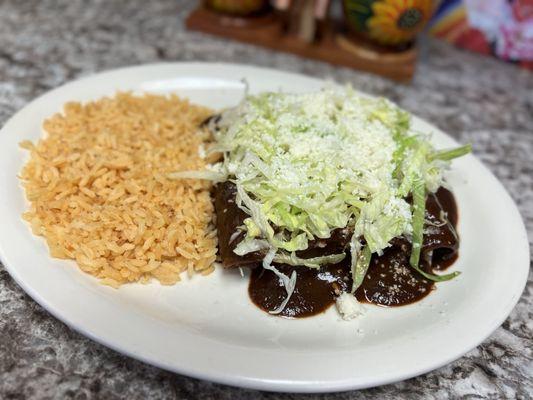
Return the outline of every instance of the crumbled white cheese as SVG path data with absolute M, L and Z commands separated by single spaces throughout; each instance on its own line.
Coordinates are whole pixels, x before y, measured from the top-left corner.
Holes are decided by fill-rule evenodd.
M 361 303 L 358 302 L 354 295 L 344 292 L 336 298 L 336 305 L 337 309 L 341 316 L 345 320 L 350 320 L 360 316 L 364 314 L 365 310 Z
M 240 105 L 222 113 L 219 131 L 213 133 L 218 147 L 225 150 L 224 161 L 220 163 L 226 176 L 233 176 L 237 187 L 251 196 L 249 203 L 255 203 L 255 211 L 250 216 L 261 230 L 272 247 L 289 252 L 306 248 L 307 243 L 294 239 L 304 232 L 308 239 L 329 237 L 332 230 L 355 224 L 354 234 L 364 237 L 372 252 L 382 251 L 394 237 L 411 233 L 411 207 L 398 192 L 399 180 L 394 176 L 398 166 L 395 156 L 398 146 L 396 135 L 408 128 L 403 127 L 404 112 L 385 100 L 361 97 L 349 89 L 329 89 L 317 92 L 300 94 L 267 93 L 246 98 Z M 267 234 L 271 225 L 277 226 L 283 232 L 274 239 L 274 232 Z

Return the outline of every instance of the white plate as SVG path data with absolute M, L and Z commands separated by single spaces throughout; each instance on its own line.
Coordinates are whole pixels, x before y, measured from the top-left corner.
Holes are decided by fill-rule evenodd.
M 122 353 L 169 370 L 195 377 L 238 386 L 277 391 L 312 392 L 348 390 L 384 384 L 419 375 L 450 362 L 476 346 L 501 324 L 515 305 L 525 285 L 529 263 L 528 242 L 522 220 L 511 198 L 490 172 L 472 155 L 455 161 L 449 178 L 459 205 L 461 245 L 460 257 L 452 269 L 464 271 L 458 279 L 440 284 L 435 292 L 417 304 L 391 309 L 368 306 L 366 316 L 351 322 L 341 322 L 334 308 L 312 319 L 290 320 L 269 316 L 252 305 L 247 296 L 247 280 L 234 273 L 219 270 L 209 277 L 197 277 L 171 287 L 163 287 L 158 284 L 126 286 L 118 290 L 99 285 L 96 280 L 81 272 L 74 263 L 50 258 L 44 240 L 34 236 L 20 217 L 27 204 L 16 176 L 27 156 L 16 145 L 23 139 L 37 140 L 41 135 L 41 122 L 71 100 L 86 101 L 122 90 L 145 91 L 161 93 L 174 92 L 215 109 L 236 104 L 243 94 L 245 77 L 252 93 L 269 90 L 299 92 L 316 90 L 324 85 L 323 81 L 289 73 L 241 65 L 190 63 L 141 66 L 106 72 L 67 84 L 35 100 L 15 115 L 0 132 L 0 256 L 10 274 L 29 295 L 56 317 L 83 334 Z M 440 147 L 455 146 L 456 142 L 433 126 L 415 118 L 414 125 L 421 130 L 433 130 L 435 144 Z

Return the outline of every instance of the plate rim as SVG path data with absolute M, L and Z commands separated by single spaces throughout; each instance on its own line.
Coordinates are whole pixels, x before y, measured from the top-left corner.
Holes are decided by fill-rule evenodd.
M 303 381 L 279 380 L 238 376 L 230 376 L 223 374 L 204 373 L 158 361 L 145 355 L 132 352 L 127 346 L 123 347 L 111 340 L 101 337 L 92 329 L 80 325 L 66 317 L 20 276 L 16 267 L 7 263 L 2 242 L 0 245 L 0 258 L 6 270 L 15 281 L 28 295 L 48 312 L 69 327 L 92 340 L 113 350 L 151 365 L 167 370 L 188 376 L 233 386 L 269 391 L 311 393 L 341 391 L 360 389 L 397 382 L 423 374 L 441 367 L 459 358 L 476 347 L 490 336 L 505 320 L 519 301 L 526 285 L 529 271 L 529 245 L 524 221 L 514 201 L 505 187 L 484 164 L 475 158 L 481 166 L 507 198 L 508 202 L 513 205 L 512 212 L 517 214 L 520 225 L 521 235 L 525 238 L 523 247 L 524 267 L 522 273 L 520 289 L 516 291 L 516 296 L 499 318 L 495 319 L 491 327 L 483 337 L 479 337 L 473 341 L 461 351 L 437 362 L 417 369 L 412 369 L 405 373 L 397 373 L 385 378 L 377 377 L 362 384 L 354 384 L 353 380 L 316 382 Z M 327 82 L 318 78 L 299 73 L 289 72 L 272 68 L 265 68 L 247 64 L 200 62 L 170 62 L 138 65 L 107 70 L 82 77 L 66 83 L 42 94 L 26 104 L 9 118 L 0 130 L 0 144 L 6 135 L 12 122 L 16 120 L 17 116 L 33 104 L 40 101 L 44 98 L 55 95 L 69 87 L 88 82 L 98 76 L 115 74 L 128 71 L 157 68 L 170 68 L 176 66 L 193 69 L 198 66 L 213 68 L 221 67 L 254 70 L 309 79 L 322 83 Z M 413 114 L 417 118 L 450 138 L 446 133 L 429 122 Z

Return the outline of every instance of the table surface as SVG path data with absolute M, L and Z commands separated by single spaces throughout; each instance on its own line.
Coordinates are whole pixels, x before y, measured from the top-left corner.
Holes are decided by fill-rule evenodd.
M 183 0 L 112 0 L 63 0 L 2 0 L 0 4 L 0 124 L 35 97 L 74 78 L 116 67 L 161 61 L 223 61 L 261 65 L 351 83 L 355 88 L 392 99 L 408 110 L 432 122 L 462 142 L 472 142 L 475 153 L 503 183 L 518 205 L 526 224 L 531 245 L 533 231 L 533 74 L 504 63 L 455 49 L 443 43 L 427 39 L 423 44 L 422 55 L 414 81 L 408 85 L 402 85 L 368 74 L 185 31 L 183 20 L 196 2 Z M 501 327 L 481 345 L 460 359 L 431 373 L 399 383 L 371 389 L 327 395 L 297 395 L 268 393 L 239 389 L 197 380 L 164 371 L 123 356 L 85 338 L 51 316 L 24 293 L 0 264 L 0 398 L 11 399 L 70 398 L 189 399 L 193 398 L 218 399 L 371 399 L 440 399 L 466 397 L 480 399 L 533 398 L 533 277 L 531 273 L 525 291 L 515 309 Z

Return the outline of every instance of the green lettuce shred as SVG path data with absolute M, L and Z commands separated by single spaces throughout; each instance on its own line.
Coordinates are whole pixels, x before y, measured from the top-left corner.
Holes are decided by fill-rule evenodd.
M 318 269 L 321 265 L 330 264 L 336 264 L 342 261 L 346 257 L 345 253 L 336 254 L 317 257 L 309 258 L 301 258 L 295 255 L 295 253 L 285 254 L 287 253 L 279 253 L 274 257 L 274 261 L 278 263 L 287 264 L 293 266 L 305 266 L 311 268 Z
M 455 158 L 461 157 L 471 152 L 472 148 L 470 144 L 450 149 L 446 149 L 437 151 L 430 155 L 430 160 L 438 160 L 449 161 Z
M 424 181 L 421 179 L 416 179 L 412 190 L 413 204 L 413 222 L 412 245 L 412 249 L 410 259 L 410 265 L 419 273 L 427 279 L 437 282 L 446 281 L 452 279 L 461 273 L 458 272 L 443 275 L 437 275 L 425 272 L 419 266 L 421 250 L 423 241 L 423 235 L 425 216 L 426 190 Z
M 364 278 L 365 277 L 369 267 L 372 253 L 369 247 L 365 246 L 355 257 L 352 257 L 351 266 L 351 270 L 353 282 L 351 292 L 354 293 L 359 287 L 362 283 Z

